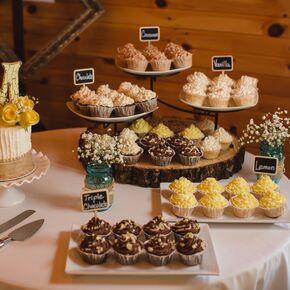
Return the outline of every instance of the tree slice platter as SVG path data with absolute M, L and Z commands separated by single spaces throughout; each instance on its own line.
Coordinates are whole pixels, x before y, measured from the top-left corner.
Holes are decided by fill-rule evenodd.
M 208 177 L 213 177 L 219 180 L 222 179 L 227 179 L 240 170 L 244 161 L 245 149 L 239 146 L 237 139 L 234 139 L 234 141 L 229 149 L 221 152 L 218 158 L 213 160 L 202 159 L 196 164 L 192 166 L 188 166 L 182 165 L 179 161 L 178 156 L 175 155 L 170 165 L 166 166 L 158 166 L 153 164 L 148 153 L 144 153 L 137 164 L 131 165 L 114 165 L 114 177 L 117 182 L 121 183 L 137 185 L 144 187 L 149 187 L 158 188 L 162 182 L 171 182 L 175 179 L 183 176 L 194 182 L 199 182 Z

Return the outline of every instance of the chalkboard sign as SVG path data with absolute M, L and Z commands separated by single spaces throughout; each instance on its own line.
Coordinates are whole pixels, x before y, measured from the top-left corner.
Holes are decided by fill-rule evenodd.
M 94 69 L 92 68 L 86 68 L 84 69 L 80 69 L 74 70 L 73 77 L 74 75 L 74 85 L 77 85 L 90 84 L 94 83 Z
M 107 209 L 109 207 L 108 190 L 106 189 L 98 189 L 94 190 L 83 190 L 81 196 L 82 210 L 85 211 L 95 211 Z
M 232 71 L 233 69 L 233 57 L 229 55 L 225 56 L 213 56 L 212 59 L 212 70 L 215 71 Z
M 156 26 L 152 26 L 148 27 L 140 27 L 139 30 L 139 39 L 141 42 L 158 41 L 159 41 L 160 37 L 160 27 Z
M 272 174 L 276 174 L 277 170 L 278 159 L 273 157 L 263 156 L 255 156 L 254 161 L 254 173 L 263 173 L 271 175 Z

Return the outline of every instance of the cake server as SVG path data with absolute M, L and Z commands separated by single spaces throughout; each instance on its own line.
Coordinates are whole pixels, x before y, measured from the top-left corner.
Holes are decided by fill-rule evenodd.
M 42 225 L 44 221 L 44 219 L 40 219 L 24 225 L 24 226 L 18 228 L 10 233 L 5 237 L 2 239 L 0 239 L 0 248 L 4 246 L 7 242 L 12 241 L 23 241 L 30 237 L 39 230 L 39 229 Z
M 0 225 L 0 234 L 4 232 L 14 226 L 21 222 L 27 218 L 35 212 L 34 210 L 27 210 L 23 212 L 15 217 Z

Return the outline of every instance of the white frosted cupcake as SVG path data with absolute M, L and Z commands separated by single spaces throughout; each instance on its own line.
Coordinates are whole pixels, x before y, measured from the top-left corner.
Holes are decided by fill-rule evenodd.
M 200 72 L 194 72 L 194 73 L 187 76 L 186 80 L 190 83 L 198 84 L 206 89 L 210 84 L 211 82 L 210 80 L 204 73 Z
M 97 117 L 101 117 L 106 118 L 110 117 L 111 114 L 114 109 L 114 105 L 112 100 L 106 96 L 98 95 L 96 99 L 92 100 L 91 105 L 90 103 L 89 108 L 90 116 Z
M 166 57 L 164 53 L 160 52 L 158 52 L 151 56 L 150 63 L 151 66 L 153 71 L 166 71 L 170 70 L 171 64 L 171 60 Z
M 139 147 L 137 143 L 131 139 L 128 139 L 120 138 L 121 148 L 121 152 L 125 164 L 130 165 L 137 163 L 140 157 L 143 153 L 143 149 L 140 147 Z
M 219 142 L 221 146 L 221 150 L 227 150 L 232 142 L 233 142 L 233 138 L 232 135 L 227 132 L 224 128 L 220 127 L 213 133 L 213 137 L 215 137 Z
M 174 67 L 176 68 L 180 68 L 190 66 L 192 65 L 192 55 L 191 53 L 184 50 L 181 46 L 171 42 L 165 46 L 164 52 L 167 58 L 172 59 Z
M 186 83 L 185 86 L 184 84 L 180 93 L 180 98 L 191 104 L 195 105 L 202 106 L 207 96 L 206 91 L 206 87 L 204 87 L 194 83 Z
M 129 116 L 134 115 L 135 109 L 135 104 L 134 99 L 131 98 L 122 93 L 119 93 L 117 97 L 114 100 L 114 102 L 115 112 L 117 116 Z
M 137 95 L 131 97 L 135 100 L 137 108 L 142 112 L 146 112 L 154 110 L 157 106 L 157 97 L 156 93 L 150 90 L 148 90 L 142 87 Z
M 127 59 L 127 64 L 128 68 L 137 71 L 145 71 L 147 67 L 148 63 L 148 62 L 144 55 L 142 55 L 142 53 L 138 51 L 138 53 L 133 56 L 132 57 Z
M 108 96 L 108 95 L 111 91 L 111 90 L 108 84 L 104 84 L 100 85 L 97 89 L 96 94 L 99 95 Z
M 201 148 L 203 152 L 203 158 L 208 159 L 216 159 L 219 155 L 221 150 L 221 146 L 218 140 L 212 136 L 208 136 L 202 141 Z
M 133 86 L 134 85 L 130 82 L 122 82 L 119 86 L 117 91 L 120 93 L 122 93 L 128 96 L 129 96 L 129 92 L 130 92 Z
M 117 48 L 116 63 L 121 67 L 127 68 L 127 59 L 132 58 L 134 55 L 138 54 L 138 50 L 136 49 L 132 43 L 128 43 L 123 46 L 124 47 L 119 47 Z
M 123 140 L 129 139 L 135 142 L 138 140 L 138 137 L 134 131 L 129 128 L 124 128 L 120 133 L 120 135 L 119 135 L 121 139 L 125 139 Z

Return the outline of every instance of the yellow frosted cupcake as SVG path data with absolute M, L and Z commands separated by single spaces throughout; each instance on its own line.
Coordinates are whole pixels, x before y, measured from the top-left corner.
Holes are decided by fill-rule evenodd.
M 152 132 L 150 133 L 155 133 L 161 138 L 169 138 L 173 136 L 174 134 L 175 133 L 168 128 L 170 127 L 168 127 L 162 123 L 160 123 L 150 131 Z
M 149 132 L 152 128 L 148 122 L 142 118 L 140 119 L 138 119 L 131 124 L 130 129 L 140 136 L 140 137 L 143 136 Z
M 193 124 L 190 125 L 190 126 L 184 129 L 181 133 L 182 136 L 188 139 L 193 140 L 199 140 L 205 137 L 205 136 L 200 129 Z
M 192 193 L 196 192 L 196 187 L 191 181 L 184 177 L 180 177 L 179 179 L 175 179 L 169 186 L 169 187 L 174 193 L 181 194 L 194 194 Z
M 247 191 L 243 192 L 241 192 L 230 199 L 230 201 L 233 207 L 233 211 L 236 216 L 242 218 L 247 218 L 253 215 L 255 211 L 259 204 L 259 201 L 251 194 Z
M 259 199 L 263 196 L 265 192 L 270 191 L 274 191 L 278 189 L 278 187 L 276 183 L 272 181 L 272 179 L 267 175 L 261 175 L 261 177 L 253 184 L 251 188 L 251 192 L 255 195 L 255 197 Z
M 197 189 L 202 195 L 207 194 L 212 194 L 217 193 L 215 194 L 220 194 L 224 191 L 224 187 L 214 178 L 213 177 L 209 177 L 205 179 L 197 186 Z
M 216 218 L 221 216 L 228 205 L 228 201 L 227 200 L 224 196 L 219 193 L 215 193 L 211 194 L 205 194 L 199 201 L 200 205 L 201 204 L 204 215 L 211 218 Z
M 269 217 L 274 218 L 278 217 L 284 214 L 284 212 L 286 205 L 287 200 L 285 196 L 282 194 L 278 192 L 273 190 L 269 190 L 269 191 L 264 192 L 259 204 L 261 209 L 264 211 L 265 215 Z
M 236 177 L 230 182 L 226 185 L 225 190 L 228 196 L 228 198 L 230 198 L 238 194 L 246 192 L 250 193 L 250 187 L 246 180 L 244 178 L 240 177 Z

